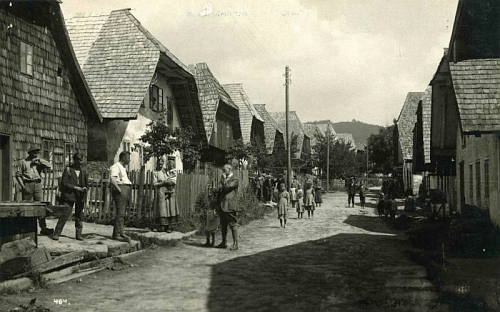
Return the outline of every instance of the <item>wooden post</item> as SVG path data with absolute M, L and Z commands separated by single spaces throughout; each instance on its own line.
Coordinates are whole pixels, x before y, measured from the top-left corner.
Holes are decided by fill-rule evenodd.
M 286 125 L 287 155 L 287 189 L 289 190 L 291 182 L 291 145 L 290 147 L 291 142 L 289 130 L 289 83 L 290 85 L 289 73 L 290 71 L 288 66 L 286 66 L 285 71 L 285 86 L 286 106 L 285 117 Z
M 144 182 L 145 166 L 143 165 L 140 170 L 139 177 L 138 193 L 137 200 L 137 208 L 138 218 L 139 220 L 142 219 L 142 214 L 143 198 L 144 186 Z

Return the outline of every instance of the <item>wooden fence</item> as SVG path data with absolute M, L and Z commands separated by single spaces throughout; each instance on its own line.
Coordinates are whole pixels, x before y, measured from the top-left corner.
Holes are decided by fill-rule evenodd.
M 130 199 L 126 207 L 125 217 L 125 221 L 154 220 L 156 216 L 156 200 L 157 192 L 153 185 L 153 171 L 138 170 L 129 172 L 129 177 L 132 183 L 132 190 Z M 179 211 L 181 216 L 187 216 L 194 212 L 196 200 L 202 192 L 219 186 L 222 173 L 220 169 L 215 168 L 210 172 L 202 171 L 194 173 L 185 173 L 179 172 L 177 176 L 177 182 L 175 192 Z M 89 176 L 89 185 L 86 202 L 84 208 L 84 220 L 102 223 L 108 222 L 115 217 L 115 210 L 111 195 L 111 186 L 108 171 L 102 173 Z M 60 180 L 60 178 L 49 172 L 44 175 L 43 182 L 44 188 L 43 197 L 43 201 L 55 204 L 57 191 Z M 240 189 L 247 187 L 249 183 L 247 170 L 234 170 L 240 181 Z M 15 193 L 15 200 L 21 201 L 21 197 L 18 189 Z

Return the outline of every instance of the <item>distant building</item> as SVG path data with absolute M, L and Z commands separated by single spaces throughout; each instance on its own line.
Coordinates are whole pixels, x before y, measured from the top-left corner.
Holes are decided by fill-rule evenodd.
M 353 135 L 350 133 L 336 133 L 336 138 L 338 141 L 350 146 L 350 150 L 357 152 L 358 150 L 358 146 Z
M 264 104 L 255 104 L 254 106 L 257 111 L 263 119 L 264 123 L 265 141 L 267 153 L 271 155 L 277 153 L 286 151 L 285 144 L 285 135 L 284 131 L 280 128 L 276 122 L 271 116 L 267 110 Z

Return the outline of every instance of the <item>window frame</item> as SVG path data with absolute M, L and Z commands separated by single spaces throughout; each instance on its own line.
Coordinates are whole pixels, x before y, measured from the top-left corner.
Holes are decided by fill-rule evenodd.
M 154 84 L 152 84 L 150 90 L 150 109 L 155 112 L 160 113 L 165 111 L 164 98 L 163 93 L 163 89 Z
M 475 174 L 476 182 L 476 187 L 475 185 L 476 193 L 476 203 L 479 208 L 481 205 L 481 163 L 478 159 L 475 164 L 476 170 Z
M 484 196 L 485 200 L 489 200 L 490 185 L 489 180 L 489 159 L 485 159 L 483 163 L 484 173 L 484 182 L 485 192 Z
M 76 147 L 75 149 L 76 144 L 73 142 L 65 142 L 64 145 L 64 166 L 68 166 L 72 164 L 72 157 L 75 153 L 76 151 Z M 68 152 L 68 147 L 70 147 L 70 149 Z
M 33 46 L 21 40 L 20 45 L 20 51 L 19 55 L 20 59 L 20 72 L 25 75 L 32 77 L 33 75 Z

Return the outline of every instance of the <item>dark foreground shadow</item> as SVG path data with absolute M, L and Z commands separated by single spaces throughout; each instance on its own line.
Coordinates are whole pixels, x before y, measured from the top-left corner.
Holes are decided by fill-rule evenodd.
M 383 276 L 371 269 L 382 266 L 411 265 L 412 262 L 403 257 L 402 250 L 408 247 L 407 242 L 396 239 L 392 236 L 385 235 L 353 234 L 340 234 L 326 238 L 275 249 L 248 256 L 239 257 L 213 266 L 208 304 L 206 308 L 210 311 L 368 311 L 378 310 L 376 306 L 369 306 L 374 302 L 371 298 L 386 297 L 384 286 L 387 278 L 387 273 Z
M 343 222 L 352 226 L 356 227 L 373 232 L 379 233 L 390 234 L 396 234 L 397 231 L 390 229 L 385 222 L 381 222 L 381 218 L 380 217 L 360 215 L 350 215 Z

